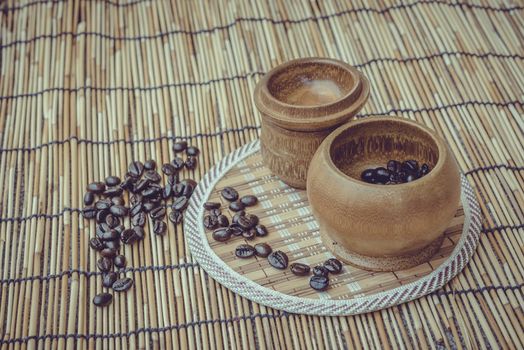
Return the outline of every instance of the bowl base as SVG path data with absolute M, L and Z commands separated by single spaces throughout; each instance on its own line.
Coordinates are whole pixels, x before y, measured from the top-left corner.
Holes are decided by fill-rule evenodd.
M 343 247 L 332 239 L 327 233 L 320 229 L 320 234 L 323 244 L 339 259 L 346 263 L 365 270 L 374 271 L 395 271 L 407 269 L 429 261 L 439 250 L 443 242 L 444 238 L 443 234 L 431 243 L 419 251 L 413 254 L 394 256 L 374 257 L 362 255 L 351 251 Z

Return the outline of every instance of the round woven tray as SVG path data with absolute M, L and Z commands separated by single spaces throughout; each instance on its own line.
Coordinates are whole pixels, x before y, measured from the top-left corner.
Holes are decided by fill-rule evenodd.
M 476 248 L 481 224 L 479 207 L 473 192 L 466 178 L 462 176 L 461 205 L 445 233 L 445 239 L 441 248 L 431 261 L 407 270 L 391 272 L 370 272 L 346 265 L 340 275 L 330 275 L 330 288 L 324 292 L 317 292 L 309 287 L 309 278 L 295 276 L 288 270 L 278 270 L 271 267 L 265 258 L 239 259 L 234 256 L 235 247 L 240 244 L 266 242 L 275 250 L 283 250 L 289 257 L 290 262 L 303 262 L 313 266 L 332 256 L 321 242 L 317 224 L 310 210 L 305 191 L 297 190 L 286 185 L 273 175 L 263 164 L 259 149 L 259 141 L 254 141 L 229 154 L 202 179 L 193 195 L 185 217 L 185 231 L 192 254 L 206 272 L 219 283 L 252 301 L 289 312 L 319 315 L 348 315 L 378 310 L 421 297 L 441 287 L 457 274 L 466 264 Z M 214 241 L 202 223 L 204 214 L 203 203 L 207 201 L 222 202 L 222 211 L 231 218 L 231 213 L 227 208 L 227 204 L 219 195 L 220 189 L 232 185 L 241 195 L 254 194 L 259 198 L 259 205 L 248 208 L 247 212 L 257 215 L 270 232 L 268 236 L 248 241 L 241 237 L 235 237 L 224 243 Z

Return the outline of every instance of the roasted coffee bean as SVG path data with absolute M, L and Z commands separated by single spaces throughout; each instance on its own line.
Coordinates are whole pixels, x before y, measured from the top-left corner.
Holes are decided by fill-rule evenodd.
M 141 192 L 143 198 L 149 199 L 147 198 L 152 198 L 158 196 L 161 192 L 162 190 L 158 188 L 154 187 L 149 187 L 145 189 Z
M 110 209 L 111 214 L 112 214 L 118 217 L 123 217 L 127 215 L 128 213 L 128 208 L 124 206 L 120 205 L 113 205 Z
M 96 221 L 99 223 L 105 223 L 105 218 L 106 220 L 107 215 L 111 214 L 110 213 L 109 209 L 105 209 L 103 210 L 99 210 L 97 213 L 96 217 Z
M 231 224 L 227 229 L 231 235 L 236 236 L 240 236 L 243 234 L 244 230 L 237 224 Z
M 266 243 L 259 243 L 254 246 L 256 255 L 264 258 L 268 256 L 272 251 L 272 248 Z
M 185 209 L 187 206 L 189 202 L 187 198 L 183 196 L 175 199 L 172 206 L 173 210 L 181 211 Z
M 181 183 L 177 183 L 173 188 L 173 195 L 176 197 L 182 196 L 183 190 L 184 192 L 185 185 Z
M 184 168 L 185 164 L 185 162 L 182 158 L 178 157 L 175 157 L 172 161 L 171 163 L 174 167 L 176 171 L 180 171 Z
M 252 195 L 246 195 L 242 197 L 241 196 L 240 201 L 243 205 L 244 203 L 244 206 L 248 207 L 256 205 L 258 203 L 258 199 L 256 196 Z
M 102 233 L 98 238 L 99 238 L 103 241 L 112 241 L 117 240 L 120 238 L 120 234 L 115 230 L 110 230 Z
M 220 242 L 224 242 L 230 239 L 232 233 L 231 232 L 228 228 L 219 228 L 215 230 L 214 230 L 212 235 L 213 239 Z
M 116 197 L 122 195 L 123 191 L 124 190 L 120 187 L 113 187 L 105 190 L 103 193 L 106 197 Z
M 246 214 L 244 215 L 239 217 L 237 221 L 238 224 L 245 230 L 246 230 L 250 229 L 254 227 L 258 224 L 259 220 L 257 216 L 252 214 Z
M 395 160 L 389 160 L 387 164 L 387 169 L 391 172 L 396 173 L 400 171 L 401 169 L 401 163 Z
M 148 213 L 159 205 L 157 202 L 145 202 L 143 205 L 143 212 Z
M 241 210 L 243 211 L 238 212 L 233 216 L 232 221 L 234 224 L 238 223 L 239 218 L 246 215 L 245 211 Z
M 173 147 L 173 151 L 176 153 L 182 152 L 187 149 L 187 141 L 178 141 L 174 143 Z
M 213 216 L 217 216 L 217 217 L 221 215 L 222 215 L 222 213 L 220 209 L 211 209 L 209 212 L 209 214 Z
M 93 182 L 89 184 L 88 184 L 86 189 L 89 193 L 90 192 L 97 194 L 102 193 L 105 189 L 105 184 L 102 182 Z
M 83 199 L 85 205 L 88 206 L 92 205 L 95 199 L 95 195 L 91 192 L 86 192 Z
M 193 193 L 194 189 L 196 188 L 197 184 L 194 180 L 189 179 L 185 179 L 180 182 L 184 185 L 184 188 L 182 194 L 188 198 L 190 198 Z
M 110 259 L 114 258 L 116 255 L 116 250 L 114 249 L 108 248 L 104 248 L 100 253 L 102 256 Z
M 328 277 L 324 276 L 316 276 L 316 275 L 311 277 L 309 283 L 310 287 L 318 291 L 326 291 L 329 286 L 329 281 Z
M 125 227 L 121 224 L 116 227 L 114 229 L 121 234 L 125 229 Z
M 168 184 L 166 184 L 162 192 L 162 197 L 165 201 L 166 200 L 172 197 L 174 193 L 172 185 Z
M 139 226 L 143 227 L 144 226 L 146 221 L 146 215 L 142 211 L 131 217 L 131 224 L 134 226 Z
M 256 234 L 259 237 L 263 237 L 267 236 L 268 232 L 267 228 L 264 225 L 260 224 L 255 226 Z
M 155 170 L 156 168 L 156 162 L 154 160 L 150 159 L 144 162 L 144 169 L 147 170 Z
M 142 240 L 144 238 L 145 234 L 144 229 L 140 226 L 134 226 L 133 228 L 136 239 L 137 240 Z
M 126 176 L 120 185 L 120 189 L 121 188 L 124 190 L 131 190 L 135 181 L 135 179 L 130 177 Z
M 103 277 L 103 286 L 107 288 L 111 288 L 113 284 L 118 278 L 118 274 L 115 272 L 107 272 Z
M 142 211 L 143 207 L 143 206 L 142 202 L 138 202 L 132 206 L 129 212 L 130 217 L 131 216 L 134 216 Z
M 221 194 L 223 198 L 231 202 L 238 200 L 239 196 L 238 192 L 233 188 L 231 187 L 224 187 L 226 188 L 222 189 Z
M 97 251 L 104 249 L 104 244 L 101 239 L 97 238 L 99 237 L 95 237 L 90 239 L 89 244 L 91 248 Z
M 237 212 L 242 210 L 246 207 L 245 206 L 242 202 L 238 201 L 234 201 L 229 204 L 229 209 L 232 211 Z
M 114 215 L 110 214 L 108 214 L 105 219 L 105 223 L 111 228 L 114 228 L 120 225 L 120 219 Z
M 112 198 L 111 197 L 111 201 L 113 205 L 125 205 L 125 201 L 121 196 L 117 196 Z
M 146 189 L 149 185 L 150 181 L 146 179 L 142 179 L 140 180 L 134 184 L 133 190 L 135 193 L 139 193 Z
M 116 241 L 105 241 L 104 243 L 104 247 L 112 249 L 117 250 L 120 248 L 120 244 L 118 240 L 114 240 Z
M 196 157 L 191 156 L 187 158 L 185 162 L 185 167 L 189 170 L 194 170 L 197 166 L 198 162 Z
M 153 232 L 158 235 L 162 235 L 166 232 L 167 228 L 167 226 L 164 221 L 156 220 L 155 219 L 153 226 Z
M 278 251 L 274 251 L 268 256 L 268 260 L 269 264 L 275 268 L 283 270 L 287 268 L 288 266 L 288 258 L 286 254 L 284 252 L 277 250 Z
M 419 177 L 421 177 L 426 175 L 430 172 L 430 168 L 429 168 L 428 164 L 424 163 L 421 167 L 419 171 Z
M 197 147 L 193 146 L 189 146 L 188 148 L 187 146 L 186 152 L 187 156 L 194 157 L 198 156 L 200 152 L 200 151 Z
M 168 184 L 172 186 L 173 188 L 179 181 L 179 176 L 177 172 L 176 174 L 168 176 Z
M 109 293 L 100 293 L 93 298 L 93 304 L 100 307 L 104 307 L 110 304 L 111 304 L 113 296 Z
M 235 250 L 235 256 L 242 259 L 250 258 L 254 256 L 255 254 L 255 248 L 252 246 L 248 244 L 242 244 L 238 246 L 237 246 Z
M 290 269 L 292 273 L 298 276 L 304 276 L 309 275 L 311 269 L 310 266 L 307 265 L 302 263 L 294 263 L 290 265 Z
M 403 162 L 401 166 L 401 170 L 409 174 L 414 174 L 418 173 L 419 169 L 419 166 L 417 161 L 415 160 L 408 160 L 404 162 Z
M 406 176 L 405 181 L 406 182 L 411 182 L 417 179 L 415 175 L 411 174 L 410 174 Z
M 318 266 L 313 267 L 312 271 L 315 276 L 328 276 L 329 272 L 329 270 L 325 267 L 321 265 L 316 265 Z
M 181 212 L 179 211 L 173 210 L 169 215 L 169 219 L 172 223 L 176 224 L 180 224 L 182 222 L 183 216 Z
M 132 206 L 142 202 L 143 198 L 141 194 L 137 193 L 134 193 L 130 198 L 130 203 Z
M 330 273 L 334 274 L 338 274 L 341 272 L 342 268 L 342 264 L 339 260 L 334 258 L 329 258 L 331 259 L 326 260 L 323 265 Z
M 112 206 L 112 203 L 110 199 L 100 199 L 95 203 L 95 207 L 97 210 L 101 210 L 108 209 Z
M 375 176 L 375 170 L 373 169 L 365 169 L 361 174 L 361 178 L 364 182 L 371 183 L 376 183 Z
M 111 228 L 107 223 L 103 222 L 103 223 L 98 224 L 96 228 L 96 232 L 97 236 L 102 234 L 102 233 L 106 231 L 110 231 L 111 229 Z
M 97 266 L 101 272 L 107 272 L 111 270 L 112 266 L 112 262 L 111 258 L 106 257 L 102 257 L 97 260 Z
M 245 230 L 242 232 L 242 236 L 246 239 L 248 240 L 252 240 L 255 239 L 256 235 L 256 231 L 253 229 L 248 229 L 250 230 Z
M 130 278 L 126 277 L 126 278 L 119 279 L 113 283 L 112 287 L 114 291 L 119 292 L 124 292 L 130 289 L 133 285 L 133 280 Z
M 382 167 L 379 167 L 375 169 L 375 171 L 374 176 L 377 183 L 384 184 L 386 184 L 388 181 L 389 183 L 390 174 L 389 170 L 386 169 Z
M 122 268 L 124 268 L 126 265 L 126 260 L 124 256 L 122 255 L 117 255 L 114 259 L 114 263 L 115 267 Z
M 166 214 L 166 208 L 162 206 L 160 206 L 156 208 L 150 211 L 150 217 L 155 220 L 160 220 L 164 218 Z
M 209 230 L 214 230 L 218 225 L 218 220 L 216 216 L 206 215 L 205 217 L 204 215 L 203 223 L 204 227 Z
M 124 230 L 121 235 L 121 241 L 125 244 L 131 244 L 139 239 L 138 238 L 136 235 L 135 229 L 134 228 L 131 228 Z
M 87 206 L 89 207 L 84 207 L 82 211 L 83 217 L 87 219 L 92 219 L 96 217 L 97 213 L 97 209 L 91 206 Z
M 115 176 L 109 176 L 105 178 L 105 184 L 110 187 L 119 185 L 121 183 L 121 179 L 119 177 Z
M 149 170 L 144 173 L 144 179 L 146 179 L 153 183 L 159 183 L 162 179 L 161 175 L 159 175 L 156 171 L 150 170 Z
M 218 217 L 217 215 L 217 221 L 219 226 L 222 227 L 228 227 L 229 225 L 229 220 L 227 216 L 223 215 L 219 215 Z
M 221 203 L 217 202 L 205 202 L 203 206 L 205 210 L 219 209 L 221 207 Z
M 131 163 L 130 162 L 128 169 L 128 173 L 132 176 L 136 178 L 137 178 L 141 177 L 144 170 L 144 165 L 139 161 L 135 161 Z

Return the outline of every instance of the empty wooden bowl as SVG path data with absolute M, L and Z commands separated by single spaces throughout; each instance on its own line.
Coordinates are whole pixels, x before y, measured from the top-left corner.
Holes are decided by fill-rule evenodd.
M 265 165 L 276 175 L 290 186 L 302 189 L 306 188 L 306 179 L 309 163 L 316 150 L 325 137 L 336 128 L 350 119 L 361 109 L 369 94 L 369 84 L 366 78 L 354 68 L 341 61 L 324 58 L 306 58 L 290 61 L 278 66 L 265 75 L 257 84 L 254 95 L 255 104 L 261 114 L 261 151 Z
M 319 224 L 322 240 L 335 255 L 347 263 L 369 270 L 390 271 L 409 268 L 429 260 L 438 250 L 443 240 L 443 233 L 458 209 L 460 194 L 460 174 L 455 160 L 446 142 L 425 126 L 405 119 L 389 117 L 363 119 L 343 125 L 328 136 L 323 142 L 312 159 L 308 174 L 307 193 L 313 213 Z M 428 174 L 412 182 L 392 185 L 371 184 L 361 181 L 360 176 L 365 169 L 385 166 L 390 159 L 403 161 L 413 159 L 429 165 L 431 170 Z

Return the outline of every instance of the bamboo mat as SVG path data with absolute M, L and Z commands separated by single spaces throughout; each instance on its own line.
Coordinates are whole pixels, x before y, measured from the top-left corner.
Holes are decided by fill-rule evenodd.
M 208 348 L 212 349 L 371 348 L 522 348 L 524 344 L 524 136 L 524 3 L 516 0 L 498 1 L 474 0 L 463 3 L 447 0 L 365 2 L 359 1 L 210 1 L 172 2 L 136 0 L 21 1 L 0 2 L 0 340 L 4 348 Z M 171 225 L 164 239 L 148 234 L 143 242 L 124 248 L 128 262 L 127 274 L 136 284 L 127 294 L 117 296 L 109 308 L 95 308 L 90 299 L 103 290 L 95 256 L 87 242 L 95 227 L 79 215 L 85 185 L 112 173 L 122 176 L 130 160 L 153 158 L 163 163 L 173 159 L 172 142 L 183 137 L 202 149 L 195 180 L 230 151 L 258 137 L 259 119 L 251 98 L 256 82 L 265 71 L 288 59 L 312 55 L 335 57 L 356 66 L 370 79 L 371 97 L 358 117 L 393 114 L 417 120 L 438 131 L 449 142 L 462 170 L 476 190 L 485 219 L 479 246 L 469 265 L 443 289 L 413 302 L 356 317 L 316 317 L 290 314 L 254 304 L 228 291 L 206 276 L 189 254 L 181 227 Z

